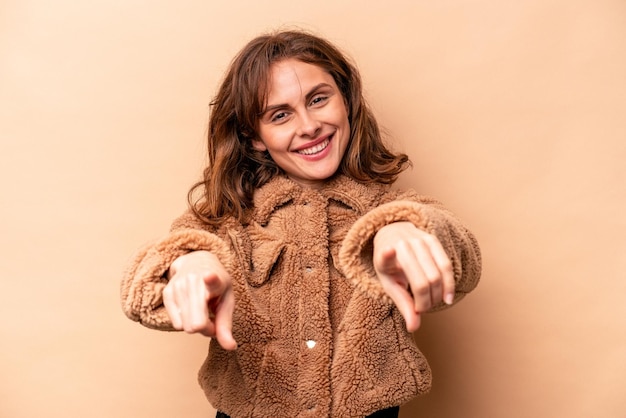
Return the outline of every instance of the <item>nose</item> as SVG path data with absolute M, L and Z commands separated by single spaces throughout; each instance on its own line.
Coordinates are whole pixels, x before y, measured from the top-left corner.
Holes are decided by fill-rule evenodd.
M 315 138 L 318 134 L 321 128 L 321 122 L 309 111 L 307 110 L 302 112 L 299 116 L 299 120 L 298 133 L 299 136 Z

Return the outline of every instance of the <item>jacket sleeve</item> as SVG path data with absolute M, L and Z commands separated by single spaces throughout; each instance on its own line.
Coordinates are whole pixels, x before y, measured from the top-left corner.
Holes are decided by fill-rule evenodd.
M 383 199 L 383 203 L 358 219 L 348 231 L 342 243 L 339 256 L 339 263 L 343 272 L 352 283 L 363 291 L 375 298 L 382 298 L 392 304 L 391 300 L 385 293 L 378 279 L 373 266 L 373 238 L 382 227 L 394 222 L 407 221 L 438 238 L 452 263 L 456 285 L 455 290 L 455 299 L 456 303 L 477 286 L 481 271 L 481 256 L 478 244 L 474 236 L 450 211 L 446 209 L 436 200 L 418 195 L 412 191 Z M 449 306 L 442 302 L 430 310 L 438 310 Z
M 198 250 L 206 250 L 215 254 L 225 267 L 227 271 L 231 271 L 233 267 L 233 258 L 227 242 L 214 233 L 200 227 L 200 222 L 192 220 L 192 215 L 187 213 L 175 221 L 169 234 L 160 239 L 148 244 L 138 251 L 124 272 L 121 287 L 121 299 L 123 312 L 131 319 L 151 328 L 163 330 L 174 330 L 168 315 L 163 304 L 162 293 L 167 283 L 167 273 L 172 262 L 181 255 Z

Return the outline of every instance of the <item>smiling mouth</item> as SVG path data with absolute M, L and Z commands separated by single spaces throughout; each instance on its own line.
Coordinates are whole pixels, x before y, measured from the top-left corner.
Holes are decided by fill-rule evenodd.
M 327 138 L 326 140 L 309 148 L 298 150 L 297 153 L 304 155 L 313 155 L 318 153 L 326 149 L 330 142 L 330 138 Z

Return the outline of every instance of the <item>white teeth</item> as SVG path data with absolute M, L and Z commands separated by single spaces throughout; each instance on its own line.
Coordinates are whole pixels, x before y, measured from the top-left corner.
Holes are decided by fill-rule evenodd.
M 330 141 L 331 140 L 327 139 L 326 140 L 312 147 L 305 149 L 297 151 L 298 153 L 306 155 L 310 155 L 318 153 L 325 149 L 328 145 Z

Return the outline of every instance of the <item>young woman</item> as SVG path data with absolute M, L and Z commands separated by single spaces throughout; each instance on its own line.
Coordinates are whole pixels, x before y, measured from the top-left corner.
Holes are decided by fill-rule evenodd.
M 140 251 L 127 270 L 122 285 L 123 310 L 132 319 L 152 328 L 200 333 L 212 337 L 208 356 L 199 373 L 200 384 L 220 417 L 332 417 L 397 416 L 399 405 L 431 388 L 430 367 L 414 343 L 411 332 L 418 330 L 422 313 L 454 304 L 477 285 L 481 270 L 479 248 L 472 234 L 440 203 L 411 191 L 394 191 L 390 186 L 409 163 L 406 155 L 393 153 L 384 146 L 376 121 L 363 98 L 360 77 L 355 67 L 327 40 L 301 31 L 284 31 L 255 38 L 235 57 L 212 104 L 208 134 L 208 164 L 202 180 L 190 190 L 190 210 L 173 223 L 170 233 Z

